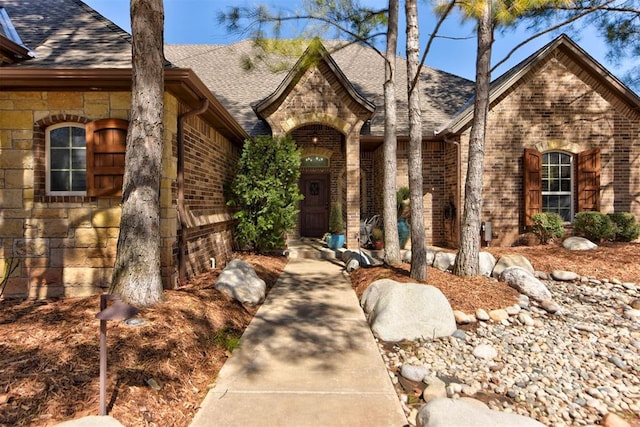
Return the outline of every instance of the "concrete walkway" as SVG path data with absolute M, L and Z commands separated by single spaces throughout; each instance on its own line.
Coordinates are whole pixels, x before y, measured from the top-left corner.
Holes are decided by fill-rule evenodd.
M 308 259 L 292 259 L 241 338 L 241 346 L 224 365 L 219 374 L 214 388 L 209 391 L 191 425 L 195 427 L 210 426 L 351 426 L 387 426 L 400 427 L 408 424 L 375 342 L 349 281 L 342 273 L 343 266 L 333 262 Z

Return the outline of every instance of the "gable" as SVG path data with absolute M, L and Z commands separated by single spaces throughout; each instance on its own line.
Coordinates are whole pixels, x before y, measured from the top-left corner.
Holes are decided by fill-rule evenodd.
M 260 117 L 267 119 L 275 112 L 279 111 L 285 115 L 290 113 L 299 115 L 320 114 L 343 118 L 354 115 L 365 121 L 375 110 L 375 105 L 359 94 L 343 73 L 319 40 L 315 38 L 301 57 L 276 90 L 270 95 L 255 105 L 254 109 Z M 289 112 L 285 113 L 286 108 Z
M 548 96 L 550 101 L 562 95 L 563 99 L 559 104 L 569 103 L 573 106 L 580 104 L 588 109 L 594 107 L 588 100 L 603 99 L 619 113 L 631 120 L 636 120 L 640 111 L 640 97 L 627 87 L 577 45 L 567 35 L 562 35 L 492 82 L 490 90 L 490 111 L 494 110 L 523 85 L 537 81 L 538 86 L 535 90 L 536 96 Z M 437 133 L 458 133 L 470 126 L 473 115 L 473 97 L 459 114 Z M 580 100 L 577 93 L 568 90 L 567 83 L 576 84 L 581 81 Z M 541 79 L 541 73 L 549 73 Z

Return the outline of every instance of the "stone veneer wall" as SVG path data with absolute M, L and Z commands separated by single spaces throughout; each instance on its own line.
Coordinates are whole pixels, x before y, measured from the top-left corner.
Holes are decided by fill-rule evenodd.
M 640 217 L 640 202 L 637 198 L 640 187 L 640 113 L 632 111 L 593 77 L 584 71 L 561 52 L 542 63 L 499 99 L 489 113 L 485 157 L 483 221 L 491 221 L 494 233 L 493 244 L 510 245 L 523 230 L 523 170 L 522 160 L 524 148 L 534 148 L 539 151 L 558 150 L 574 154 L 588 149 L 597 148 L 601 149 L 600 202 L 602 212 L 629 211 Z M 462 134 L 462 193 L 466 172 L 469 129 Z
M 48 125 L 64 122 L 87 122 L 104 118 L 116 118 L 127 119 L 130 105 L 129 92 L 33 92 L 0 92 L 0 199 L 2 206 L 0 214 L 0 268 L 4 268 L 5 260 L 14 257 L 19 261 L 19 266 L 7 283 L 4 296 L 52 297 L 91 294 L 108 287 L 114 262 L 120 216 L 119 200 L 107 198 L 45 196 L 45 130 Z
M 0 92 L 0 268 L 4 268 L 7 259 L 14 258 L 19 261 L 19 267 L 8 280 L 4 296 L 50 297 L 90 295 L 108 289 L 115 258 L 120 219 L 120 198 L 104 198 L 73 196 L 46 196 L 45 191 L 46 157 L 45 152 L 45 131 L 47 126 L 63 122 L 86 122 L 105 118 L 128 119 L 130 104 L 130 92 Z M 232 245 L 230 214 L 222 201 L 222 182 L 230 177 L 240 150 L 198 119 L 193 119 L 186 125 L 189 141 L 194 147 L 187 156 L 187 168 L 194 168 L 188 175 L 188 201 L 190 220 L 194 227 L 189 229 L 189 273 L 194 274 L 208 267 L 212 256 L 225 260 L 230 256 Z M 178 233 L 176 171 L 178 101 L 171 95 L 165 94 L 165 137 L 161 186 L 161 250 L 162 274 L 165 288 L 176 284 L 176 244 Z

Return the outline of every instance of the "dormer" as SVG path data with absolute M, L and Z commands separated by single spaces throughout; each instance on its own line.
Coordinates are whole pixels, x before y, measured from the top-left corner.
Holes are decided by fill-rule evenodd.
M 7 64 L 12 64 L 30 59 L 36 55 L 25 46 L 15 28 L 5 8 L 0 7 L 0 66 Z

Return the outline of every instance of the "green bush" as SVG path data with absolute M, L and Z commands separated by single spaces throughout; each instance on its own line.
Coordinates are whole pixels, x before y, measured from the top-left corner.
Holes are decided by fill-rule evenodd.
M 539 239 L 542 244 L 547 244 L 552 238 L 563 238 L 565 231 L 562 217 L 556 213 L 552 212 L 536 213 L 532 218 L 533 222 L 532 231 Z
M 243 247 L 249 246 L 259 252 L 284 247 L 286 233 L 295 228 L 298 211 L 296 205 L 304 197 L 299 193 L 298 182 L 300 174 L 301 154 L 294 141 L 290 137 L 274 138 L 264 136 L 246 141 L 238 165 L 238 172 L 231 186 L 231 198 L 227 204 L 238 209 L 234 216 L 238 221 L 236 228 L 236 238 Z
M 629 242 L 637 239 L 640 235 L 640 224 L 638 224 L 636 217 L 632 214 L 628 212 L 615 212 L 617 213 L 608 214 L 609 218 L 612 220 L 616 227 L 616 235 L 615 239 L 619 241 Z
M 616 226 L 608 215 L 598 212 L 580 212 L 575 216 L 573 224 L 575 230 L 577 234 L 585 237 L 590 240 L 598 242 L 606 240 L 614 240 L 616 233 Z

